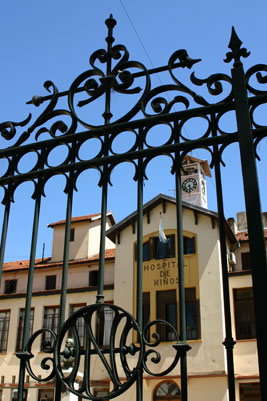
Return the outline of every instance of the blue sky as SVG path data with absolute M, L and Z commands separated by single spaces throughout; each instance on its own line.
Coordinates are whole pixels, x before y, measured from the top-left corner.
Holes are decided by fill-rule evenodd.
M 117 22 L 114 32 L 115 42 L 125 44 L 132 60 L 138 60 L 150 68 L 166 64 L 171 54 L 178 49 L 186 49 L 191 57 L 203 59 L 192 68 L 198 77 L 205 78 L 213 73 L 222 72 L 229 74 L 231 66 L 223 62 L 226 53 L 233 24 L 244 46 L 251 52 L 251 56 L 244 61 L 245 68 L 267 61 L 267 32 L 266 27 L 267 5 L 263 0 L 257 0 L 252 3 L 247 1 L 189 1 L 185 2 L 173 1 L 138 1 L 119 0 L 94 2 L 87 0 L 48 0 L 44 1 L 24 0 L 1 1 L 0 48 L 1 52 L 0 83 L 0 101 L 1 121 L 21 121 L 31 112 L 37 112 L 25 103 L 35 94 L 46 95 L 43 83 L 48 79 L 53 81 L 60 90 L 67 90 L 77 75 L 89 68 L 88 58 L 95 50 L 106 47 L 105 39 L 107 32 L 104 20 L 112 13 Z M 30 198 L 32 190 L 31 184 L 27 183 L 18 188 L 15 195 L 15 204 L 12 208 L 6 254 L 6 261 L 28 258 L 33 209 L 34 203 Z M 62 193 L 63 179 L 55 178 L 48 183 L 46 190 L 47 197 L 43 200 L 37 254 L 41 255 L 43 243 L 46 244 L 45 256 L 51 255 L 52 230 L 47 228 L 47 224 L 65 218 L 66 196 Z M 128 175 L 133 173 L 130 167 L 122 166 L 115 170 L 112 179 L 114 186 L 110 189 L 108 207 L 114 214 L 117 222 L 136 208 L 136 185 Z M 234 145 L 225 152 L 224 157 L 227 166 L 222 171 L 225 190 L 225 217 L 235 216 L 236 212 L 244 210 L 243 192 L 239 164 L 238 147 Z M 87 172 L 79 179 L 78 186 L 79 190 L 74 200 L 73 216 L 100 212 L 100 191 L 97 187 L 98 177 L 95 172 Z M 169 173 L 170 163 L 166 158 L 152 161 L 148 168 L 149 181 L 145 183 L 144 194 L 146 202 L 161 191 L 173 196 L 174 182 Z M 266 175 L 265 140 L 259 145 L 262 162 L 258 164 L 263 211 L 267 210 L 267 192 L 264 184 Z M 209 208 L 216 211 L 215 187 L 213 179 L 208 179 Z M 208 158 L 208 154 L 198 151 L 193 154 L 198 157 Z M 114 98 L 117 103 L 117 112 L 123 106 L 119 99 Z M 230 130 L 233 125 L 229 119 L 225 123 Z M 155 83 L 159 86 L 159 82 L 155 76 Z M 263 111 L 260 116 L 264 121 Z M 60 151 L 55 157 L 60 157 Z

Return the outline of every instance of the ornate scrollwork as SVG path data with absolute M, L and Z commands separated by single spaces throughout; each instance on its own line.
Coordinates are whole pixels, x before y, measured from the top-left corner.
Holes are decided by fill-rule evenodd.
M 139 373 L 141 369 L 154 376 L 162 376 L 168 374 L 177 364 L 181 355 L 190 349 L 188 345 L 179 341 L 178 333 L 172 324 L 163 320 L 156 320 L 150 323 L 141 331 L 136 321 L 128 312 L 117 306 L 110 304 L 94 304 L 82 308 L 73 314 L 63 325 L 57 337 L 51 329 L 42 329 L 33 334 L 23 352 L 16 353 L 18 357 L 25 360 L 27 371 L 33 379 L 43 382 L 51 380 L 57 375 L 62 383 L 70 392 L 85 399 L 97 401 L 103 399 L 93 395 L 92 387 L 94 373 L 92 366 L 98 361 L 105 370 L 111 381 L 110 392 L 103 398 L 111 399 L 125 392 L 137 379 Z M 161 343 L 160 327 L 166 329 L 169 337 L 173 342 L 174 356 L 169 366 L 165 367 L 160 372 L 160 368 L 155 372 L 149 367 L 150 363 L 157 366 L 161 361 L 161 353 L 156 349 Z M 40 368 L 50 373 L 45 377 L 41 377 L 32 370 L 31 361 L 34 356 L 32 352 L 33 344 L 38 336 L 42 336 L 41 350 L 47 354 L 54 354 L 41 360 Z M 77 377 L 78 371 L 84 373 L 79 380 L 79 387 L 77 388 Z M 80 326 L 82 320 L 86 331 L 81 334 Z M 154 331 L 152 335 L 152 341 L 147 339 L 149 331 Z
M 32 117 L 30 113 L 27 118 L 21 122 L 13 122 L 9 121 L 1 123 L 0 126 L 0 135 L 6 140 L 10 140 L 14 138 L 16 134 L 16 128 L 14 127 L 22 127 L 27 125 L 31 118 Z
M 177 86 L 177 90 L 188 94 L 193 98 L 196 103 L 204 106 L 208 104 L 208 102 L 200 95 L 196 93 L 179 81 L 174 74 L 173 69 L 174 71 L 174 65 L 176 65 L 176 67 L 180 67 L 185 68 L 186 66 L 189 70 L 196 63 L 200 62 L 202 60 L 200 59 L 191 59 L 188 55 L 187 51 L 183 49 L 182 49 L 173 53 L 170 58 L 168 62 L 168 66 L 169 72 L 172 78 L 176 84 Z M 176 62 L 178 58 L 179 62 L 177 64 Z
M 40 382 L 44 382 L 49 381 L 54 378 L 56 369 L 55 370 L 54 359 L 52 356 L 44 357 L 41 361 L 40 367 L 44 370 L 49 373 L 47 376 L 40 378 L 39 373 L 35 374 L 32 369 L 31 360 L 34 356 L 32 352 L 32 347 L 37 337 L 42 336 L 41 345 L 41 351 L 47 354 L 53 354 L 57 337 L 53 331 L 49 329 L 41 329 L 36 331 L 29 340 L 24 351 L 16 354 L 21 359 L 25 358 L 26 362 L 26 368 L 30 376 L 35 380 Z
M 167 374 L 172 371 L 177 364 L 181 355 L 180 352 L 176 351 L 173 360 L 167 368 L 165 368 L 161 371 L 153 372 L 149 367 L 148 363 L 150 362 L 154 364 L 154 365 L 158 365 L 162 359 L 160 351 L 153 349 L 160 345 L 162 340 L 160 333 L 156 331 L 152 335 L 153 341 L 147 340 L 149 334 L 154 325 L 156 328 L 160 332 L 159 327 L 164 328 L 164 331 L 168 333 L 168 337 L 173 341 L 176 341 L 176 347 L 179 342 L 179 336 L 175 327 L 170 323 L 164 320 L 157 320 L 153 321 L 146 325 L 143 330 L 143 339 L 145 346 L 144 356 L 143 361 L 143 367 L 146 372 L 151 375 L 156 376 L 163 376 Z
M 111 51 L 111 58 L 118 60 L 120 59 L 113 69 L 107 74 L 95 66 L 96 59 L 103 63 L 107 61 L 107 54 L 103 49 L 93 54 L 90 59 L 90 63 L 94 69 L 84 72 L 75 79 L 70 88 L 68 97 L 69 107 L 71 112 L 80 123 L 85 127 L 89 129 L 94 129 L 97 125 L 86 121 L 79 117 L 74 104 L 74 100 L 76 93 L 81 92 L 81 88 L 88 95 L 87 99 L 80 100 L 77 104 L 78 107 L 83 107 L 91 103 L 103 95 L 108 91 L 113 91 L 122 94 L 137 94 L 143 91 L 143 93 L 132 109 L 122 116 L 115 119 L 112 123 L 117 123 L 130 120 L 132 118 L 140 111 L 143 100 L 150 89 L 150 80 L 149 75 L 144 65 L 140 62 L 128 60 L 129 55 L 127 49 L 122 45 L 115 45 Z M 134 68 L 139 70 L 147 78 L 143 89 L 140 86 L 134 86 L 135 78 L 134 74 L 129 70 Z M 112 112 L 109 113 L 109 118 L 112 118 Z
M 176 92 L 180 89 L 175 85 L 162 85 L 150 91 L 143 101 L 142 106 L 142 110 L 145 116 L 148 117 L 153 115 L 146 110 L 149 103 L 150 103 L 151 109 L 157 114 L 166 114 L 170 112 L 175 105 L 182 104 L 187 110 L 189 106 L 189 101 L 186 97 L 182 96 L 174 96 L 173 100 L 169 100 L 162 96 L 156 96 L 162 94 L 168 95 L 172 90 Z
M 265 90 L 260 90 L 254 87 L 252 83 L 250 84 L 251 81 L 254 74 L 256 79 L 259 84 L 266 84 L 267 82 L 267 65 L 265 64 L 258 64 L 248 69 L 245 75 L 246 83 L 247 84 L 247 88 L 251 94 L 258 95 L 263 94 L 267 92 L 267 86 Z M 265 73 L 265 75 L 262 74 Z
M 46 132 L 49 133 L 52 138 L 55 138 L 60 131 L 60 134 L 69 135 L 75 132 L 77 127 L 77 122 L 71 113 L 67 110 L 62 109 L 54 110 L 57 104 L 58 98 L 58 89 L 52 81 L 46 81 L 43 86 L 50 93 L 52 88 L 53 92 L 50 101 L 48 105 L 45 109 L 38 117 L 31 126 L 28 127 L 27 130 L 22 133 L 19 138 L 13 146 L 19 146 L 26 142 L 30 137 L 30 135 L 34 132 L 36 128 L 40 127 L 51 120 L 52 124 L 50 128 L 43 127 L 38 130 L 35 135 L 35 140 L 37 141 L 42 133 Z M 71 123 L 69 129 L 65 121 L 59 120 L 53 123 L 53 119 L 54 119 L 60 116 L 67 116 L 71 118 Z M 38 96 L 34 96 L 31 102 L 37 107 L 43 102 L 42 98 Z M 26 121 L 24 125 L 28 123 L 30 119 L 31 114 Z
M 214 74 L 205 79 L 200 79 L 196 77 L 194 72 L 193 72 L 190 77 L 191 80 L 195 85 L 200 86 L 206 84 L 208 91 L 210 95 L 217 96 L 223 93 L 224 89 L 224 84 L 223 86 L 222 82 L 226 82 L 230 84 L 230 93 L 223 98 L 220 102 L 225 102 L 230 101 L 233 99 L 232 86 L 232 82 L 231 78 L 227 75 L 222 73 Z

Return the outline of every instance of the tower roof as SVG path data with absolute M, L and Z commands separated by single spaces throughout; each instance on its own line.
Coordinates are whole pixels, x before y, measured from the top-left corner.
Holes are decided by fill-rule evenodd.
M 209 165 L 207 160 L 203 160 L 190 155 L 185 155 L 185 156 L 182 163 L 183 165 L 195 163 L 199 163 L 201 166 L 205 175 L 209 177 L 213 177 L 212 176 Z

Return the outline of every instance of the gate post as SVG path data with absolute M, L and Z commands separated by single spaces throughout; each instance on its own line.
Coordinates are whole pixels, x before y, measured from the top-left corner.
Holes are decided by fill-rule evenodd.
M 246 209 L 251 259 L 251 267 L 253 286 L 255 316 L 259 369 L 261 385 L 261 400 L 267 400 L 267 327 L 263 313 L 267 310 L 267 290 L 266 292 L 267 278 L 266 249 L 265 244 L 261 211 L 260 197 L 258 181 L 250 119 L 245 76 L 240 58 L 240 56 L 246 57 L 250 54 L 244 48 L 240 48 L 242 43 L 236 34 L 233 27 L 229 48 L 233 51 L 227 54 L 226 62 L 230 62 L 233 58 L 235 60 L 232 72 L 232 84 L 235 103 L 236 118 L 237 122 L 240 153 Z

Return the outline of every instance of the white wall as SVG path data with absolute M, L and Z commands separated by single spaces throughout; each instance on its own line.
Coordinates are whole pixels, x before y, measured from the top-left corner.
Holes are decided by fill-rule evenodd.
M 101 223 L 101 219 L 97 219 L 90 221 L 85 221 L 75 222 L 71 224 L 71 228 L 75 230 L 74 241 L 69 242 L 69 260 L 76 260 L 88 258 L 95 255 L 99 254 L 100 233 Z M 52 257 L 52 262 L 61 261 L 63 260 L 64 243 L 65 229 L 65 225 L 56 225 L 54 228 L 53 240 Z M 106 238 L 105 245 L 107 250 L 115 248 L 113 242 Z M 107 218 L 106 226 L 106 230 L 111 227 L 110 219 Z

